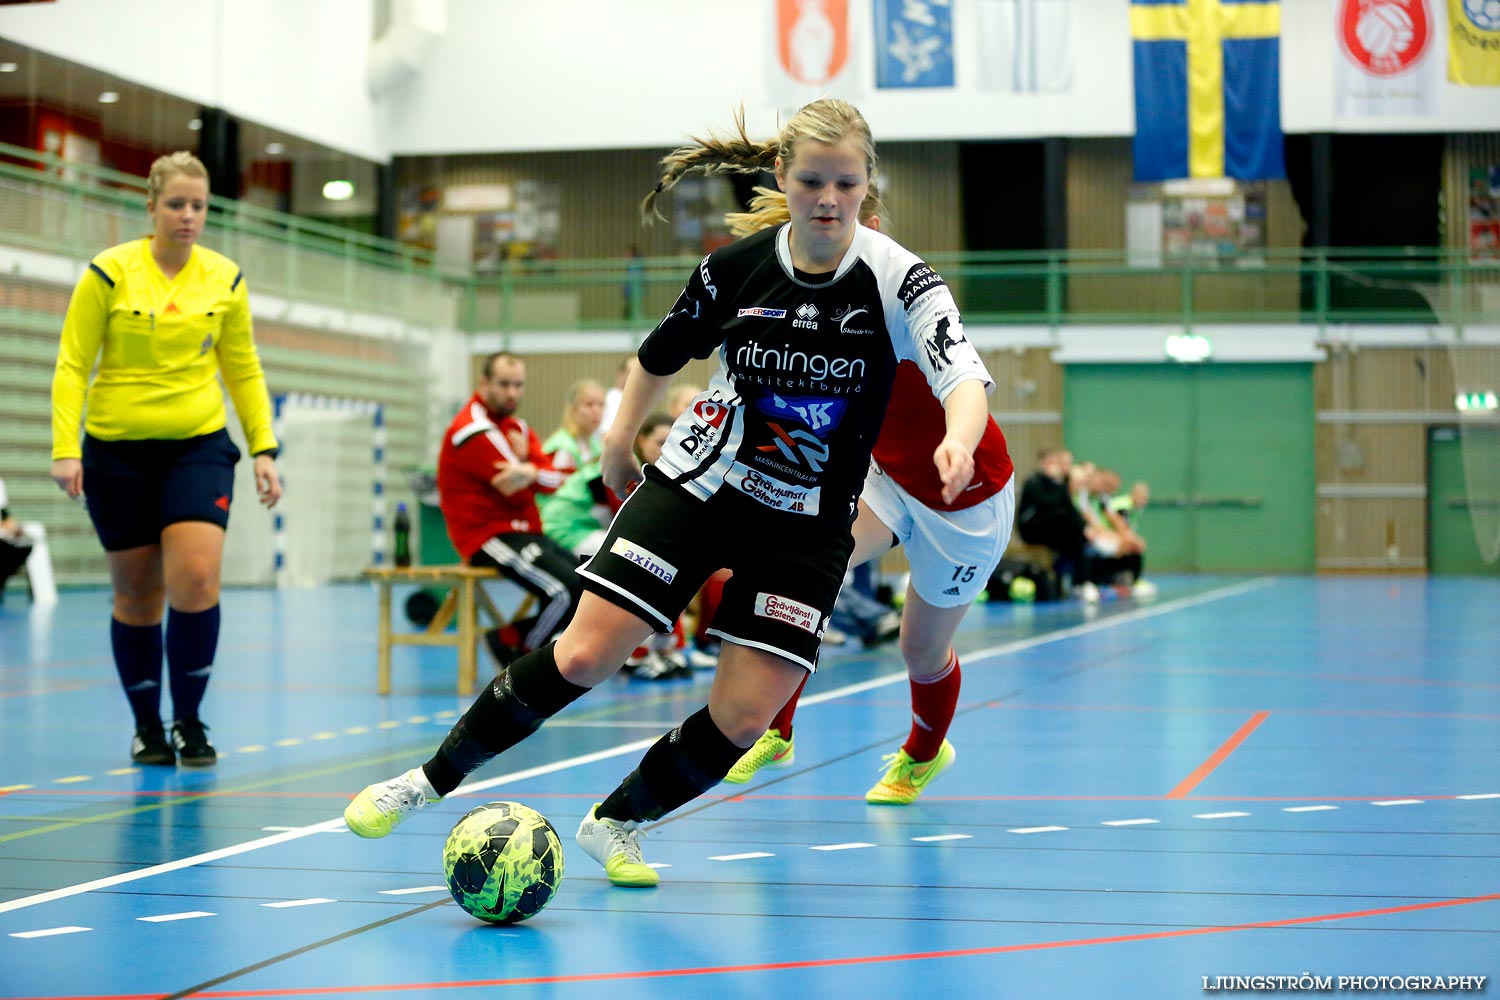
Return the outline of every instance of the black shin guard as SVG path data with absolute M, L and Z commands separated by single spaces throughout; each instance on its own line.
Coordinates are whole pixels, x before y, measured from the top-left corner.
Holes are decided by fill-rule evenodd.
M 482 691 L 471 707 L 452 729 L 438 750 L 422 769 L 439 796 L 448 794 L 470 773 L 535 732 L 547 719 L 590 689 L 572 684 L 561 676 L 554 657 L 554 643 L 549 643 L 514 662 Z
M 745 752 L 722 734 L 705 707 L 687 719 L 681 726 L 661 738 L 647 752 L 640 764 L 600 806 L 597 816 L 621 820 L 652 821 L 695 798 L 719 783 Z

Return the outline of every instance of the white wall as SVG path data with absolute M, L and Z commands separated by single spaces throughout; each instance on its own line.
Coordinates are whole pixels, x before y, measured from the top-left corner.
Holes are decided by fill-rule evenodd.
M 375 129 L 375 111 L 365 86 L 365 70 L 373 27 L 373 0 L 61 0 L 55 3 L 0 7 L 0 34 L 7 39 L 206 106 L 220 107 L 240 117 L 359 156 L 382 161 L 389 158 Z
M 449 29 L 418 74 L 387 103 L 382 130 L 394 154 L 593 148 L 663 147 L 679 143 L 687 132 L 730 121 L 732 110 L 744 102 L 753 134 L 769 134 L 777 123 L 768 70 L 772 63 L 774 0 L 449 0 Z M 1075 19 L 1075 85 L 1070 95 L 1023 97 L 982 92 L 977 85 L 979 50 L 962 28 L 974 18 L 974 0 L 954 0 L 957 88 L 950 90 L 877 91 L 873 85 L 873 55 L 867 15 L 859 14 L 853 28 L 862 79 L 852 91 L 837 94 L 858 103 L 879 140 L 1056 135 L 1126 135 L 1133 130 L 1127 7 L 1123 0 L 1080 0 Z M 855 0 L 850 7 L 868 10 L 868 0 Z
M 728 123 L 733 109 L 744 103 L 753 134 L 770 134 L 778 122 L 771 81 L 773 0 L 447 0 L 447 29 L 415 75 L 375 103 L 365 80 L 375 0 L 63 0 L 59 3 L 0 7 L 0 36 L 370 159 L 401 154 L 671 146 L 689 132 Z M 1074 80 L 1069 94 L 1033 96 L 989 93 L 979 89 L 980 54 L 974 31 L 979 0 L 953 0 L 957 87 L 943 90 L 875 90 L 868 0 L 851 0 L 857 62 L 847 97 L 862 107 L 879 140 L 1131 135 L 1134 125 L 1127 0 L 1076 0 L 1073 18 Z M 1282 118 L 1286 131 L 1500 131 L 1500 88 L 1456 88 L 1443 80 L 1434 117 L 1340 120 L 1335 116 L 1336 0 L 1283 0 Z M 1437 22 L 1431 59 L 1447 59 L 1441 0 L 1430 0 Z

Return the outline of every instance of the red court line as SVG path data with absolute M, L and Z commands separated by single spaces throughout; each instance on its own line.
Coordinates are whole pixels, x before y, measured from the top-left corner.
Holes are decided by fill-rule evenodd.
M 911 961 L 960 958 L 1042 951 L 1064 948 L 1153 941 L 1261 929 L 1271 929 L 1308 924 L 1416 912 L 1500 900 L 1500 893 L 1374 909 L 1239 924 L 1113 936 L 943 951 L 808 960 L 792 962 L 518 978 L 427 983 L 342 986 L 208 992 L 189 994 L 209 1000 L 229 1000 L 233 998 L 343 995 L 388 992 L 407 992 L 513 986 L 648 980 L 676 977 L 734 974 L 867 965 Z M 18 998 L 14 1000 L 158 1000 L 160 993 L 145 994 Z
M 1257 728 L 1270 716 L 1268 711 L 1260 711 L 1255 714 L 1205 761 L 1167 795 L 1168 799 L 1186 798 L 1191 791 L 1204 780 Z

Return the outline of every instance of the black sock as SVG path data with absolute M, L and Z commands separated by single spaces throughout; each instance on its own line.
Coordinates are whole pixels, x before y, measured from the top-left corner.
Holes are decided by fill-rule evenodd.
M 439 796 L 446 795 L 458 786 L 463 778 L 502 752 L 527 738 L 546 720 L 589 690 L 571 683 L 561 675 L 554 657 L 554 643 L 550 643 L 519 658 L 482 691 L 471 707 L 452 729 L 436 753 L 423 767 L 425 775 Z
M 619 820 L 653 821 L 717 785 L 746 751 L 728 739 L 716 725 L 705 707 L 658 741 L 649 749 L 638 767 L 605 800 L 597 810 L 597 817 Z
M 111 618 L 111 644 L 116 667 L 137 728 L 161 725 L 160 710 L 163 646 L 162 629 L 160 625 L 132 626 Z
M 174 720 L 196 720 L 208 683 L 216 652 L 221 618 L 219 604 L 195 613 L 170 609 L 167 618 L 165 645 Z

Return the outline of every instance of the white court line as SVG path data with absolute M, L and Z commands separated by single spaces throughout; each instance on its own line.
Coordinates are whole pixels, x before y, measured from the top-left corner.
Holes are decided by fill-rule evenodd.
M 1480 793 L 1476 794 L 1458 795 L 1454 797 L 1461 800 L 1472 800 L 1493 799 L 1500 798 L 1500 793 Z
M 449 891 L 447 886 L 442 885 L 438 886 L 426 886 L 407 888 L 380 891 L 380 894 L 391 895 L 395 896 L 419 893 L 438 892 L 445 892 Z
M 857 849 L 872 848 L 876 846 L 875 844 L 863 842 L 851 842 L 849 843 L 826 845 L 815 845 L 810 848 L 816 851 L 839 851 Z
M 96 890 L 107 888 L 293 841 L 313 834 L 344 829 L 342 816 L 321 823 L 158 865 L 119 874 L 0 903 L 0 914 Z M 1123 614 L 1106 617 L 1055 632 L 968 653 L 965 657 L 970 663 L 1036 647 L 1214 601 L 1247 593 L 1275 584 L 1275 578 L 1260 578 L 1189 597 L 1172 600 Z M 460 786 L 458 791 L 475 792 L 608 759 L 649 748 L 658 738 L 653 737 Z M 851 685 L 801 699 L 801 706 L 816 704 L 894 684 L 907 682 L 907 673 L 903 669 L 885 677 Z M 368 732 L 368 727 L 354 726 L 343 730 L 347 735 Z M 438 718 L 456 713 L 440 712 L 433 715 Z
M 1238 596 L 1275 584 L 1275 578 L 1259 578 L 1196 595 L 1165 602 L 1123 614 L 1098 619 L 1057 631 L 967 653 L 961 658 L 968 663 L 1022 651 L 1060 641 L 1230 597 Z M 906 671 L 901 672 L 798 699 L 800 708 L 894 684 L 908 682 Z
M 170 862 L 0 903 L 0 914 L 16 910 L 211 862 L 288 842 L 319 833 L 345 831 L 344 821 L 342 816 L 317 824 Z M 478 791 L 648 748 L 656 742 L 655 737 L 525 770 L 464 786 L 459 790 Z
M 1399 799 L 1395 800 L 1373 801 L 1370 804 L 1374 806 L 1397 806 L 1422 804 L 1424 800 L 1416 799 Z
M 1220 819 L 1246 817 L 1251 815 L 1250 813 L 1241 811 L 1229 811 L 1225 812 L 1195 814 L 1193 818 L 1204 819 Z
M 1321 811 L 1329 811 L 1336 810 L 1338 806 L 1328 805 L 1316 805 L 1292 807 L 1284 807 L 1283 811 L 1295 813 Z
M 1032 834 L 1037 833 L 1066 831 L 1068 828 L 1064 826 L 1037 826 L 1039 827 L 1017 828 L 1011 829 L 1006 832 L 1016 834 Z
M 734 854 L 715 856 L 710 856 L 708 860 L 719 861 L 733 861 L 771 857 L 775 855 L 767 852 L 748 852 L 746 853 Z
M 27 939 L 91 931 L 92 928 L 77 926 L 68 926 L 25 932 L 15 932 L 8 935 L 16 938 Z
M 324 904 L 337 902 L 337 900 L 329 898 L 318 897 L 311 898 L 264 903 L 260 905 L 266 908 L 288 908 Z
M 189 911 L 155 916 L 137 917 L 137 921 L 157 923 L 216 916 L 216 914 L 208 911 Z
M 1119 827 L 1152 824 L 1158 824 L 1160 820 L 1152 818 L 1135 818 L 1133 819 L 1127 819 L 1106 821 L 1102 821 L 1101 825 L 1113 827 Z
M 972 835 L 966 834 L 957 833 L 941 835 L 921 836 L 910 838 L 916 842 L 927 843 L 949 841 L 965 839 L 972 839 Z

